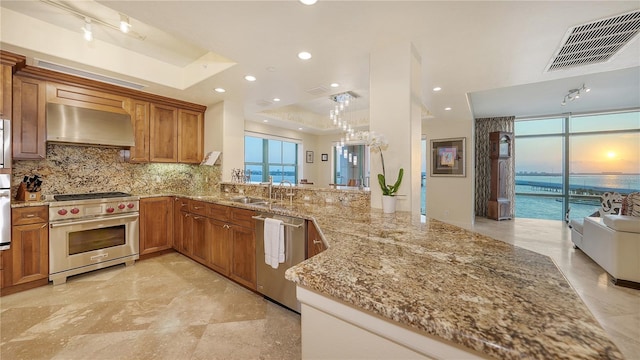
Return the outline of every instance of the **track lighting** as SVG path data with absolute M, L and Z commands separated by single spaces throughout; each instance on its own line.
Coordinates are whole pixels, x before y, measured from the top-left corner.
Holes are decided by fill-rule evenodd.
M 120 14 L 120 28 L 121 32 L 126 33 L 124 34 L 128 33 L 131 26 L 130 20 L 128 16 L 123 14 Z
M 92 28 L 91 21 L 89 18 L 85 18 L 85 24 L 83 28 L 82 28 L 84 35 L 84 39 L 87 41 L 92 41 L 93 39 Z
M 573 101 L 580 98 L 580 97 L 583 91 L 585 93 L 590 92 L 590 88 L 587 88 L 584 83 L 581 87 L 576 89 L 572 89 L 565 95 L 563 100 L 561 103 L 562 106 L 566 106 L 567 102 Z

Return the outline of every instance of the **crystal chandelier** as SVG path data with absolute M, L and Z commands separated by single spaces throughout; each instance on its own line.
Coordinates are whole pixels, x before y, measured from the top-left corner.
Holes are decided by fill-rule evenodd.
M 329 117 L 334 127 L 341 130 L 343 134 L 340 141 L 340 145 L 344 146 L 345 142 L 349 140 L 353 135 L 355 131 L 353 127 L 354 121 L 349 111 L 349 108 L 359 96 L 350 91 L 333 95 L 329 98 L 333 103 L 333 107 L 330 111 Z

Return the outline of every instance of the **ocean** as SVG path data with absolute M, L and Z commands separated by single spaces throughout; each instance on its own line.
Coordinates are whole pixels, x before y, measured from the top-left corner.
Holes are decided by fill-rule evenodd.
M 531 218 L 561 220 L 565 218 L 562 212 L 562 201 L 560 188 L 562 181 L 562 175 L 522 175 L 516 174 L 516 185 L 515 216 L 519 218 Z M 640 175 L 636 174 L 571 174 L 569 181 L 570 188 L 574 193 L 569 203 L 570 211 L 570 218 L 579 218 L 591 215 L 599 208 L 599 195 L 605 191 L 614 191 L 622 193 L 627 193 L 640 190 Z M 539 186 L 529 185 L 536 183 L 545 185 Z

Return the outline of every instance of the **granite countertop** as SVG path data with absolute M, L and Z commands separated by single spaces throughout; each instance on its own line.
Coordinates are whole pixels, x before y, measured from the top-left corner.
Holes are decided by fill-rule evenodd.
M 314 221 L 328 246 L 327 250 L 287 270 L 286 278 L 313 291 L 338 299 L 355 307 L 409 327 L 417 332 L 439 337 L 499 359 L 540 358 L 623 359 L 622 355 L 549 257 L 432 219 L 421 222 L 420 216 L 404 212 L 385 214 L 375 209 L 356 209 L 338 203 L 321 205 L 304 202 L 286 203 L 269 207 L 234 203 L 225 195 L 197 195 L 179 194 L 184 197 L 243 208 L 305 218 Z

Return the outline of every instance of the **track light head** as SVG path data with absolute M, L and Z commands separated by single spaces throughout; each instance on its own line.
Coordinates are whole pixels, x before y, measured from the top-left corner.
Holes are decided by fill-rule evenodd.
M 124 34 L 128 33 L 131 27 L 131 25 L 130 20 L 128 16 L 123 14 L 120 14 L 120 28 L 121 32 L 126 33 Z

